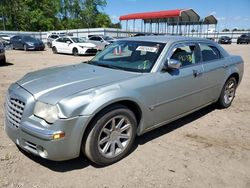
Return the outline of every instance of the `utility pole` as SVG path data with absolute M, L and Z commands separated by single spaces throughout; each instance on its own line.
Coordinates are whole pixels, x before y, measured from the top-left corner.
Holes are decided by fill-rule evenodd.
M 3 30 L 5 31 L 6 30 L 5 25 L 5 19 L 3 11 L 2 12 L 2 18 Z

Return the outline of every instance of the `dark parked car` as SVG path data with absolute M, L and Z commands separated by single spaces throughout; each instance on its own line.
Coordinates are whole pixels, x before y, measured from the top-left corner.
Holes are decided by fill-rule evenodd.
M 250 34 L 242 34 L 239 38 L 238 36 L 237 43 L 237 44 L 241 44 L 244 43 L 249 44 L 250 42 Z
M 34 38 L 30 36 L 24 35 L 17 35 L 19 36 L 15 36 L 10 39 L 10 43 L 11 43 L 13 49 L 22 49 L 26 51 L 29 50 L 44 50 L 45 46 L 43 42 L 41 40 Z
M 219 44 L 231 44 L 232 43 L 232 39 L 230 37 L 226 36 L 221 36 L 218 41 Z
M 5 51 L 4 46 L 1 42 L 0 45 L 0 65 L 4 65 L 6 62 Z

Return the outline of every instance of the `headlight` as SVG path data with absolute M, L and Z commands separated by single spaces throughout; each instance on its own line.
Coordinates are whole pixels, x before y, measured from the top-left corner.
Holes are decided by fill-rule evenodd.
M 34 46 L 34 43 L 28 42 L 26 43 L 30 46 Z
M 57 106 L 48 104 L 41 102 L 37 101 L 34 110 L 34 115 L 43 119 L 47 122 L 50 123 L 54 123 L 58 118 L 58 114 L 59 112 Z

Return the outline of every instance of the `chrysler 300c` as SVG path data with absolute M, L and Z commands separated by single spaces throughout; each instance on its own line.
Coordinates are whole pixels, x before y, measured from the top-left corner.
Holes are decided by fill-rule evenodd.
M 6 116 L 5 123 L 5 128 L 8 135 L 19 147 L 31 153 L 47 159 L 59 161 L 78 157 L 82 151 L 87 158 L 100 165 L 109 165 L 119 160 L 127 155 L 133 144 L 136 135 L 141 135 L 146 132 L 175 120 L 213 103 L 217 103 L 220 108 L 226 108 L 230 106 L 234 98 L 237 87 L 242 79 L 243 71 L 243 61 L 241 57 L 230 55 L 219 45 L 210 40 L 198 38 L 159 36 L 146 36 L 119 40 L 107 47 L 90 61 L 74 65 L 49 68 L 27 74 L 21 79 L 11 85 L 7 93 L 5 107 Z

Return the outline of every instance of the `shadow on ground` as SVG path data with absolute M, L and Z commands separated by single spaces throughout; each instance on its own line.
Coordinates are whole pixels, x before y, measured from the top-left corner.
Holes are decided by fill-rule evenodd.
M 0 67 L 11 66 L 15 64 L 7 62 L 6 62 L 5 64 L 1 65 L 0 66 Z
M 191 114 L 173 122 L 156 129 L 136 138 L 134 145 L 131 151 L 128 155 L 132 153 L 138 146 L 139 145 L 143 145 L 150 141 L 151 141 L 161 136 L 169 133 L 192 122 L 209 113 L 215 110 L 217 106 L 213 105 L 211 105 Z M 20 150 L 24 155 L 32 160 L 53 171 L 60 172 L 65 172 L 80 169 L 82 169 L 89 166 L 90 165 L 96 168 L 102 168 L 104 167 L 95 164 L 87 159 L 82 155 L 81 154 L 78 158 L 66 161 L 59 162 L 51 161 L 35 156 L 26 152 L 21 149 Z

